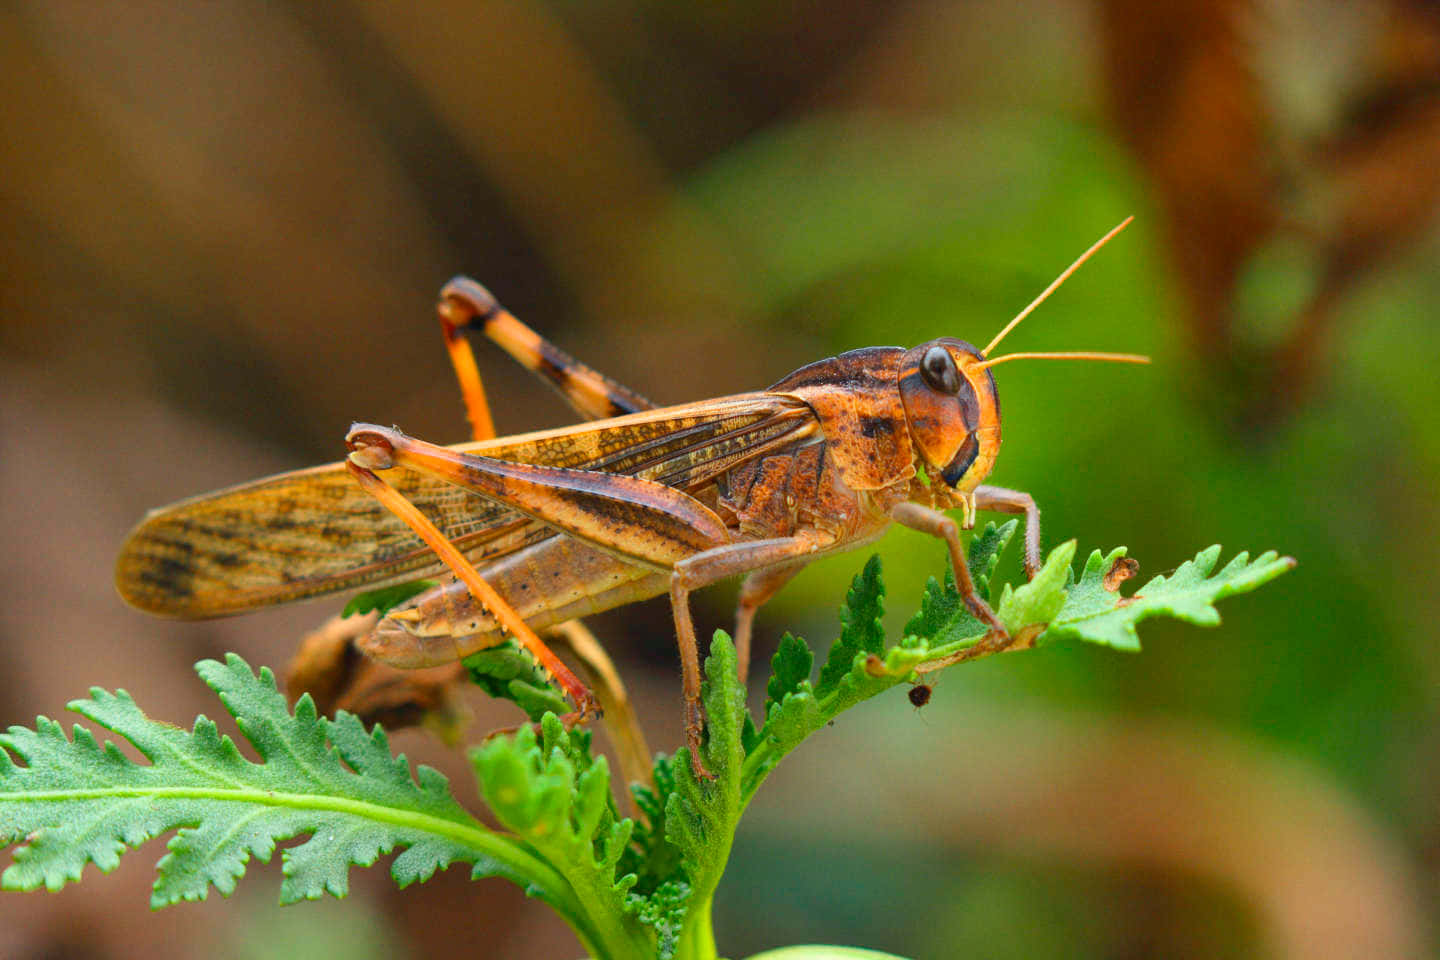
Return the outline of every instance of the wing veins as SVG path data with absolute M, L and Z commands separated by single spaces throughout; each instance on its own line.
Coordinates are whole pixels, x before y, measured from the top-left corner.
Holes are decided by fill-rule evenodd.
M 256 481 L 152 511 L 129 536 L 117 566 L 117 586 L 132 604 L 162 615 L 189 617 L 216 616 L 370 585 L 425 577 L 443 569 L 420 540 L 376 505 L 372 509 L 334 464 Z M 459 445 L 458 450 L 525 462 L 642 476 L 695 493 L 737 464 L 805 436 L 818 426 L 808 406 L 793 398 L 755 393 L 492 441 Z M 396 477 L 396 484 L 479 566 L 559 534 L 539 521 L 444 483 L 410 474 Z M 642 435 L 635 442 L 606 450 L 597 445 L 607 437 L 623 437 L 629 430 Z

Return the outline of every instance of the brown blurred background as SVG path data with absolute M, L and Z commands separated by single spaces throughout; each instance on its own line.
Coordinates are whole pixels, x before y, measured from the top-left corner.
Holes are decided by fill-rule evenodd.
M 338 458 L 351 419 L 391 422 L 433 440 L 462 440 L 465 424 L 431 311 L 435 292 L 452 273 L 469 272 L 561 346 L 661 403 L 756 389 L 806 362 L 849 348 L 957 335 L 983 343 L 1086 245 L 1130 212 L 1138 222 L 1006 342 L 1011 349 L 1087 348 L 1152 352 L 1154 368 L 1016 364 L 1000 372 L 1007 441 L 994 481 L 1033 492 L 1045 513 L 1047 543 L 1128 544 L 1145 577 L 1172 568 L 1208 544 L 1297 555 L 1297 572 L 1227 607 L 1221 631 L 1154 623 L 1139 657 L 1062 645 L 947 672 L 923 714 L 897 693 L 849 714 L 784 765 L 750 808 L 716 912 L 721 950 L 733 957 L 796 941 L 846 942 L 918 957 L 1412 957 L 1434 954 L 1440 818 L 1440 598 L 1432 583 L 1440 539 L 1440 4 L 1281 0 L 672 4 L 655 0 L 465 4 L 13 0 L 0 10 L 0 567 L 11 598 L 0 624 L 0 721 L 28 723 L 93 685 L 127 688 L 157 718 L 218 712 L 188 665 L 228 650 L 276 667 L 338 601 L 207 624 L 159 623 L 122 607 L 109 580 L 121 536 L 146 508 L 258 475 Z M 278 863 L 254 867 L 235 898 L 147 913 L 144 903 L 159 842 L 58 895 L 0 895 L 0 957 L 571 957 L 579 949 L 564 926 L 499 880 L 470 885 L 460 870 L 399 893 L 380 870 L 357 871 L 351 899 L 277 910 Z M 660 750 L 678 743 L 678 673 L 664 603 L 597 620 Z M 816 565 L 761 614 L 760 656 L 789 628 L 826 646 L 857 554 Z M 483 345 L 482 366 L 502 432 L 565 423 L 566 408 Z M 943 559 L 934 542 L 897 532 L 881 546 L 896 630 Z M 460 755 L 411 730 L 394 739 L 474 796 Z M 727 622 L 734 587 L 707 590 L 697 614 L 709 625 Z M 476 701 L 476 731 L 514 721 L 505 709 Z

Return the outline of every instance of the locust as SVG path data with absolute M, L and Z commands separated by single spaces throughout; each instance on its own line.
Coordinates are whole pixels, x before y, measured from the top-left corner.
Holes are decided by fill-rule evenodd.
M 755 612 L 806 564 L 871 542 L 897 523 L 943 540 L 964 604 L 989 629 L 974 650 L 998 652 L 1014 640 L 973 584 L 958 531 L 973 528 L 978 510 L 1022 515 L 1025 523 L 1024 568 L 1032 578 L 1040 566 L 1039 510 L 1029 493 L 985 484 L 1001 445 L 1001 413 L 992 367 L 1018 359 L 1063 358 L 1146 363 L 1146 356 L 1092 352 L 990 354 L 1005 336 L 1092 254 L 1130 222 L 1128 218 L 1085 252 L 983 348 L 946 336 L 913 347 L 866 347 L 806 365 L 761 391 L 661 408 L 561 351 L 512 315 L 481 284 L 460 276 L 444 286 L 436 309 L 472 428 L 472 442 L 445 447 L 408 436 L 396 428 L 356 422 L 347 434 L 345 460 L 246 483 L 151 511 L 129 535 L 117 561 L 116 587 L 128 604 L 155 615 L 191 619 L 217 617 L 339 592 L 429 577 L 447 569 L 454 577 L 389 610 L 357 645 L 369 656 L 401 669 L 447 664 L 515 637 L 574 703 L 566 724 L 588 722 L 599 714 L 598 700 L 537 634 L 568 620 L 669 593 L 680 655 L 685 735 L 695 775 L 709 777 L 700 755 L 704 729 L 698 645 L 689 602 L 691 591 L 743 574 L 733 633 L 741 679 L 747 674 Z M 557 389 L 586 422 L 561 428 L 497 438 L 467 331 L 481 332 Z

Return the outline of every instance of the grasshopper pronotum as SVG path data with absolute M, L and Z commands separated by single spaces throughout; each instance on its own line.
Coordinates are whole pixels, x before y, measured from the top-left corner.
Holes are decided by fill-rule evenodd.
M 696 774 L 706 775 L 699 753 L 702 728 L 699 658 L 688 599 L 690 591 L 744 573 L 734 635 L 742 678 L 746 670 L 754 612 L 810 560 L 871 542 L 896 522 L 945 540 L 963 601 L 991 629 L 976 651 L 1002 650 L 1012 639 L 973 585 L 958 535 L 982 509 L 1025 516 L 1025 569 L 1032 577 L 1040 565 L 1038 511 L 1029 494 L 982 484 L 998 453 L 1002 428 L 992 366 L 1023 357 L 1148 362 L 1143 356 L 1098 353 L 989 354 L 1007 333 L 1129 220 L 1092 246 L 983 349 L 946 337 L 912 348 L 870 347 L 806 365 L 765 390 L 661 409 L 566 355 L 512 317 L 479 283 L 459 277 L 442 290 L 438 314 L 475 436 L 472 443 L 442 448 L 369 423 L 351 427 L 346 461 L 251 482 L 152 511 L 127 538 L 117 564 L 116 585 L 129 604 L 154 614 L 186 618 L 214 617 L 378 583 L 417 579 L 448 567 L 456 578 L 390 610 L 359 646 L 378 660 L 406 668 L 450 662 L 515 636 L 553 676 L 576 704 L 567 722 L 587 721 L 598 712 L 593 695 L 534 633 L 563 621 L 665 593 L 671 598 L 682 664 L 686 736 Z M 589 423 L 495 439 L 485 394 L 463 329 L 481 329 L 527 367 L 547 378 Z M 960 525 L 943 511 L 961 509 Z

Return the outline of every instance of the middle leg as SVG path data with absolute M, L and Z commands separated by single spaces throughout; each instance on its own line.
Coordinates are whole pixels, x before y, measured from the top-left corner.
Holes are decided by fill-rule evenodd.
M 786 573 L 776 578 L 771 594 L 801 567 L 806 559 L 834 545 L 834 537 L 813 532 L 808 535 L 728 544 L 698 553 L 675 563 L 671 583 L 671 601 L 682 665 L 682 689 L 686 740 L 690 753 L 692 770 L 698 778 L 713 779 L 700 756 L 704 718 L 701 696 L 700 666 L 697 640 L 689 605 L 689 594 L 694 590 L 743 573 L 749 573 L 760 578 L 762 585 L 773 570 L 780 569 Z
M 736 609 L 734 640 L 737 656 L 737 672 L 742 687 L 747 682 L 750 659 L 753 620 L 759 608 L 771 598 L 805 566 L 802 562 L 789 565 L 774 567 L 750 573 L 742 583 Z

